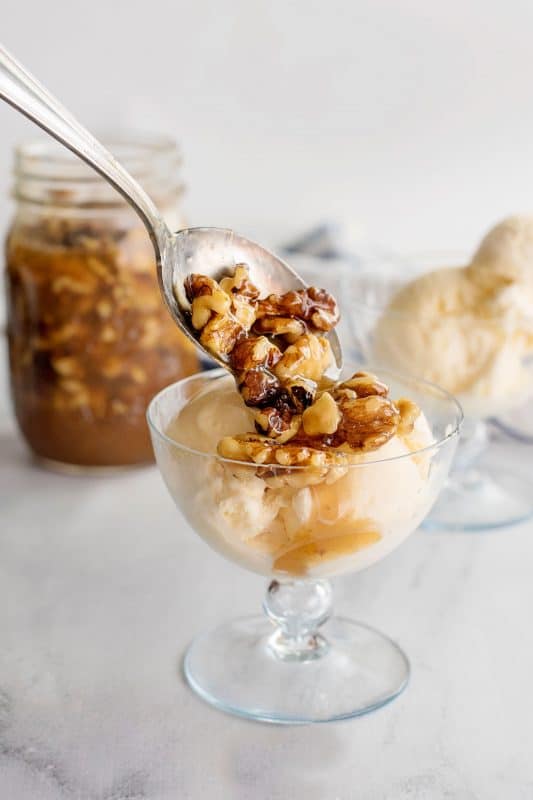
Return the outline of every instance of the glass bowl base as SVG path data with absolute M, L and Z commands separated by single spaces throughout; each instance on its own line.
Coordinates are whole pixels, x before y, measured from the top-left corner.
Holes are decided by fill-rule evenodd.
M 301 661 L 280 659 L 270 647 L 274 627 L 265 616 L 254 616 L 231 621 L 197 637 L 189 647 L 184 660 L 184 672 L 189 685 L 207 702 L 227 712 L 251 719 L 281 724 L 301 724 L 332 721 L 358 716 L 379 708 L 395 698 L 407 685 L 410 669 L 408 659 L 398 645 L 381 633 L 361 623 L 335 617 L 319 629 L 329 646 L 324 648 L 322 657 Z
M 509 469 L 484 468 L 479 470 L 469 470 L 451 476 L 447 484 L 440 494 L 436 504 L 422 526 L 425 530 L 446 530 L 471 532 L 496 529 L 520 523 L 533 516 L 533 494 L 531 481 Z

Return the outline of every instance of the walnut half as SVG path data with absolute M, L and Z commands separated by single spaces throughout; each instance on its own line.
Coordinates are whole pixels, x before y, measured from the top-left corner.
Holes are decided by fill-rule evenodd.
M 231 366 L 235 371 L 239 372 L 260 367 L 271 368 L 281 359 L 282 354 L 279 348 L 263 335 L 256 337 L 246 337 L 237 342 L 231 353 L 230 362 Z
M 258 319 L 265 317 L 272 317 L 276 318 L 293 317 L 305 321 L 314 329 L 323 332 L 331 330 L 339 321 L 340 315 L 336 301 L 326 290 L 315 287 L 309 287 L 296 291 L 290 291 L 282 295 L 272 294 L 265 299 L 259 301 L 257 315 Z
M 207 276 L 195 274 L 191 274 L 186 278 L 185 287 L 187 297 L 191 303 L 191 324 L 195 330 L 201 330 L 206 326 L 214 312 L 220 315 L 224 315 L 228 313 L 230 308 L 230 297 L 219 287 L 218 283 Z
M 350 397 L 365 397 L 374 395 L 387 396 L 389 391 L 388 386 L 379 380 L 374 374 L 363 371 L 358 371 L 351 378 L 339 384 L 335 388 L 335 396 L 339 397 L 343 395 Z
M 397 432 L 400 421 L 400 414 L 398 408 L 390 399 L 377 395 L 352 399 L 344 397 L 339 400 L 338 405 L 342 416 L 336 432 L 332 438 L 331 445 L 337 447 L 346 443 L 352 448 L 365 451 L 374 450 L 382 446 L 394 436 Z
M 414 428 L 414 425 L 421 412 L 417 404 L 412 400 L 405 398 L 401 398 L 396 401 L 400 416 L 400 422 L 398 428 L 398 434 L 402 436 L 406 435 L 412 432 Z
M 301 378 L 316 381 L 320 380 L 332 361 L 332 355 L 329 341 L 325 338 L 310 333 L 302 336 L 285 350 L 282 357 L 274 368 L 274 373 L 282 380 Z
M 200 343 L 216 356 L 220 356 L 224 357 L 231 353 L 243 331 L 242 326 L 236 321 L 227 316 L 219 314 L 215 314 L 207 323 L 203 328 L 200 337 Z

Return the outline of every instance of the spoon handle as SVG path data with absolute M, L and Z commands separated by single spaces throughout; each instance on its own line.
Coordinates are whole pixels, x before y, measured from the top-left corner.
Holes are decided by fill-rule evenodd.
M 154 246 L 159 264 L 168 245 L 170 233 L 163 219 L 151 199 L 134 179 L 100 143 L 76 119 L 73 115 L 8 52 L 0 44 L 0 97 L 17 109 L 77 155 L 113 186 L 137 212 L 148 230 Z

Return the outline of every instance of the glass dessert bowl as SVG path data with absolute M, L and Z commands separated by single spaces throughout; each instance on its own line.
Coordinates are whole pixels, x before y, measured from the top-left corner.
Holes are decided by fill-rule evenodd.
M 456 462 L 448 483 L 426 523 L 430 527 L 460 530 L 480 530 L 499 527 L 523 521 L 533 514 L 533 498 L 528 480 L 503 460 L 494 445 L 489 446 L 487 419 L 503 415 L 508 416 L 533 395 L 533 221 L 526 225 L 523 218 L 511 218 L 490 231 L 471 260 L 454 254 L 441 253 L 368 263 L 348 286 L 351 329 L 362 358 L 392 369 L 406 371 L 439 384 L 455 395 L 464 409 L 465 419 Z M 524 238 L 531 250 L 529 269 L 523 264 Z M 466 263 L 466 267 L 449 266 Z
M 457 402 L 445 391 L 424 381 L 381 371 L 378 389 L 386 380 L 393 398 L 409 398 L 423 412 L 409 421 L 409 403 L 399 400 L 402 415 L 395 432 L 385 443 L 369 451 L 317 451 L 289 443 L 278 445 L 250 434 L 251 412 L 243 403 L 233 380 L 223 369 L 189 377 L 162 390 L 149 405 L 148 418 L 157 463 L 172 497 L 190 525 L 214 550 L 239 565 L 271 579 L 264 605 L 266 615 L 234 620 L 198 637 L 190 646 L 184 661 L 185 676 L 194 690 L 210 703 L 235 714 L 273 722 L 300 723 L 340 719 L 365 713 L 391 700 L 407 685 L 410 663 L 399 647 L 382 633 L 350 620 L 331 618 L 331 591 L 328 578 L 365 568 L 383 558 L 415 530 L 431 508 L 448 475 L 463 414 Z M 365 394 L 365 403 L 375 404 L 377 395 Z M 350 369 L 340 379 L 350 377 Z

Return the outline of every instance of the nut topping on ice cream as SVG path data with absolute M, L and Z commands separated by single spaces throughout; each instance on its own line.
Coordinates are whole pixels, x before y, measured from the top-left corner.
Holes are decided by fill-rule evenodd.
M 215 542 L 262 571 L 299 575 L 332 568 L 332 563 L 345 558 L 369 563 L 390 548 L 398 528 L 401 537 L 413 528 L 427 501 L 428 463 L 410 454 L 433 441 L 427 420 L 411 400 L 392 401 L 388 386 L 370 372 L 358 371 L 347 380 L 335 382 L 325 374 L 333 359 L 326 333 L 338 322 L 339 314 L 336 302 L 325 290 L 312 287 L 262 299 L 250 280 L 247 266 L 240 264 L 234 274 L 217 282 L 202 275 L 189 275 L 184 286 L 190 303 L 190 326 L 214 355 L 224 359 L 233 373 L 240 396 L 225 381 L 224 388 L 192 399 L 176 420 L 175 432 L 184 443 L 222 457 L 208 462 L 207 473 L 189 476 L 200 487 L 195 507 L 204 527 Z M 384 460 L 371 464 L 373 452 L 382 448 Z M 388 503 L 381 502 L 386 486 Z
M 259 300 L 257 314 L 259 321 L 263 318 L 278 319 L 296 318 L 308 323 L 316 330 L 327 332 L 336 325 L 339 319 L 339 315 L 336 301 L 330 294 L 323 289 L 319 289 L 315 287 L 310 287 L 303 290 L 295 291 L 290 291 L 282 295 L 272 294 L 263 300 Z
M 256 409 L 255 424 L 259 432 L 284 442 L 296 435 L 300 427 L 300 415 L 315 399 L 319 384 L 332 360 L 330 345 L 324 334 L 337 324 L 339 314 L 336 300 L 323 289 L 312 287 L 260 299 L 258 289 L 251 283 L 247 265 L 238 264 L 232 276 L 225 277 L 219 282 L 200 274 L 190 274 L 185 281 L 186 295 L 191 304 L 190 321 L 202 344 L 218 357 L 226 360 L 234 373 L 243 399 L 247 406 Z
M 253 409 L 257 434 L 225 439 L 219 444 L 219 454 L 239 460 L 290 465 L 312 463 L 312 452 L 345 446 L 352 450 L 370 451 L 379 448 L 395 435 L 402 420 L 400 409 L 388 397 L 388 387 L 368 372 L 357 372 L 347 381 L 335 384 L 323 377 L 331 362 L 331 350 L 325 333 L 337 324 L 339 313 L 335 299 L 323 289 L 313 287 L 260 299 L 258 289 L 250 282 L 247 265 L 239 264 L 234 273 L 218 282 L 204 275 L 192 274 L 185 281 L 186 294 L 191 304 L 191 325 L 200 335 L 200 339 L 215 355 L 226 357 L 234 373 L 243 401 Z M 413 403 L 407 412 L 413 425 L 418 411 Z M 246 324 L 242 320 L 242 307 L 247 307 Z M 290 449 L 281 449 L 289 440 L 293 443 Z
M 340 446 L 326 443 L 342 431 L 341 411 L 334 395 L 357 405 L 390 402 L 380 382 L 368 373 L 357 373 L 353 379 L 337 386 L 329 381 L 316 400 L 303 412 L 298 433 L 287 442 L 253 432 L 253 411 L 243 403 L 229 375 L 206 381 L 206 390 L 194 395 L 167 429 L 167 435 L 194 451 L 172 459 L 168 469 L 185 497 L 196 527 L 215 548 L 266 575 L 330 575 L 363 567 L 383 557 L 414 529 L 435 497 L 430 473 L 432 454 L 420 452 L 434 441 L 427 419 L 409 399 L 392 404 L 397 432 L 376 451 L 351 446 L 347 440 Z M 352 384 L 365 395 L 372 383 L 376 394 L 357 397 L 354 389 L 345 386 Z M 372 416 L 369 420 L 368 437 L 378 436 Z M 193 454 L 202 451 L 206 459 Z
M 348 464 L 346 453 L 326 450 L 317 450 L 299 443 L 280 444 L 278 440 L 270 439 L 257 434 L 250 433 L 224 437 L 219 443 L 218 452 L 222 457 L 245 462 L 252 462 L 260 465 L 273 464 L 285 467 L 292 466 L 319 467 Z

